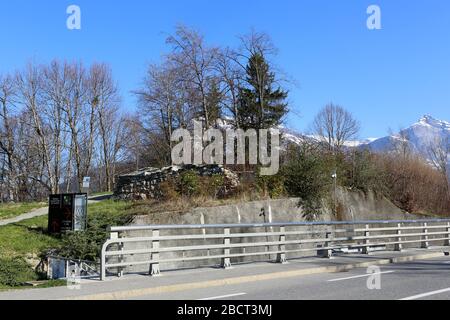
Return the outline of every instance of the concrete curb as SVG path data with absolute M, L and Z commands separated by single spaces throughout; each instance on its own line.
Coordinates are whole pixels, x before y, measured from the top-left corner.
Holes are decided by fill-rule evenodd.
M 347 271 L 357 268 L 366 268 L 375 265 L 384 265 L 407 262 L 418 260 L 426 260 L 445 256 L 446 252 L 435 252 L 392 258 L 381 259 L 368 262 L 356 263 L 337 266 L 318 267 L 298 270 L 265 274 L 250 276 L 246 276 L 193 283 L 187 283 L 148 288 L 121 291 L 106 293 L 101 293 L 75 297 L 66 298 L 61 300 L 115 300 L 130 299 L 142 296 L 156 294 L 176 292 L 195 289 L 200 289 L 248 283 L 253 282 L 270 280 L 287 278 L 325 273 L 335 273 Z

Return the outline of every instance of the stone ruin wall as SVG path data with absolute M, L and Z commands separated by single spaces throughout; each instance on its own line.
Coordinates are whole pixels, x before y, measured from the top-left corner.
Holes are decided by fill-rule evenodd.
M 171 179 L 176 179 L 181 176 L 184 172 L 190 171 L 194 172 L 201 177 L 211 177 L 215 175 L 219 175 L 224 177 L 224 182 L 221 193 L 225 195 L 233 191 L 239 184 L 239 178 L 235 173 L 218 165 L 205 165 L 201 166 L 173 166 L 160 169 L 154 168 L 147 168 L 125 175 L 119 176 L 117 182 L 114 194 L 114 199 L 127 200 L 138 200 L 157 199 L 164 196 L 160 184 Z

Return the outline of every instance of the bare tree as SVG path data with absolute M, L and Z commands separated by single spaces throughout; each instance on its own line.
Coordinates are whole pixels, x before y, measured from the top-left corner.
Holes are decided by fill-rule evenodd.
M 57 61 L 52 61 L 48 66 L 44 66 L 42 71 L 43 75 L 43 98 L 45 102 L 45 105 L 43 109 L 46 116 L 48 129 L 51 136 L 52 160 L 53 165 L 52 169 L 54 173 L 56 183 L 55 192 L 58 194 L 63 172 L 63 157 L 67 146 L 65 142 L 68 138 L 67 131 L 65 128 L 64 105 L 67 98 L 68 84 L 68 76 L 66 70 L 66 68 Z
M 450 140 L 448 136 L 436 138 L 434 142 L 429 144 L 427 149 L 428 155 L 430 159 L 437 170 L 447 177 L 448 173 L 448 162 L 450 151 Z
M 229 48 L 226 48 L 219 51 L 216 61 L 216 67 L 222 87 L 223 99 L 222 103 L 224 108 L 233 116 L 233 123 L 236 128 L 239 128 L 239 113 L 238 109 L 239 99 L 239 88 L 241 88 L 245 75 L 244 69 L 238 64 L 239 54 Z
M 37 154 L 41 156 L 44 170 L 46 175 L 45 179 L 41 177 L 39 180 L 50 192 L 55 193 L 58 189 L 58 182 L 53 168 L 52 141 L 52 136 L 48 126 L 48 122 L 47 113 L 45 109 L 46 106 L 43 97 L 43 80 L 41 68 L 29 64 L 23 72 L 17 74 L 16 81 L 20 98 L 20 102 L 24 107 L 25 110 L 30 116 L 28 124 L 33 129 L 33 133 L 36 137 L 40 152 Z
M 85 111 L 87 94 L 86 71 L 81 63 L 73 64 L 64 63 L 64 73 L 67 74 L 68 80 L 68 86 L 67 95 L 64 100 L 64 104 L 62 108 L 65 115 L 66 126 L 68 131 L 70 132 L 70 155 L 69 160 L 71 168 L 73 162 L 77 183 L 77 187 L 80 191 L 84 173 L 87 172 L 85 163 L 90 161 L 85 152 L 89 138 L 86 138 L 86 110 Z
M 208 89 L 211 82 L 215 76 L 214 71 L 215 61 L 218 55 L 218 49 L 206 46 L 203 36 L 197 32 L 184 26 L 178 26 L 175 35 L 169 36 L 166 42 L 172 46 L 172 53 L 167 57 L 177 68 L 183 72 L 183 77 L 179 80 L 183 81 L 186 88 L 192 87 L 195 90 L 198 97 L 198 102 L 196 102 L 199 108 L 199 114 L 203 119 L 207 128 L 211 126 L 216 119 L 213 119 L 208 101 Z
M 417 153 L 414 152 L 414 148 L 410 141 L 409 132 L 404 129 L 400 129 L 396 134 L 392 129 L 388 129 L 389 135 L 388 151 L 396 156 L 400 157 L 402 161 L 410 160 L 410 158 L 417 157 Z
M 450 139 L 448 135 L 444 137 L 438 138 L 432 143 L 428 147 L 428 154 L 429 158 L 434 166 L 441 174 L 446 183 L 447 194 L 448 194 L 450 198 L 449 173 L 449 166 L 450 144 Z
M 353 118 L 352 114 L 339 105 L 335 105 L 331 103 L 323 108 L 316 117 L 313 123 L 313 130 L 319 140 L 327 144 L 329 150 L 338 152 L 342 150 L 346 142 L 357 137 L 360 129 L 359 123 Z
M 182 104 L 184 103 L 183 98 L 180 94 L 183 88 L 179 79 L 180 75 L 177 69 L 168 63 L 162 66 L 151 65 L 148 69 L 146 77 L 144 79 L 142 88 L 136 92 L 141 110 L 141 114 L 143 114 L 145 127 L 149 132 L 160 132 L 163 137 L 163 141 L 166 146 L 164 150 L 168 151 L 167 156 L 172 148 L 172 143 L 171 138 L 173 131 L 181 126 L 182 119 L 184 114 Z
M 91 67 L 89 82 L 89 97 L 91 108 L 89 109 L 95 111 L 95 114 L 90 114 L 89 121 L 92 125 L 98 124 L 100 157 L 104 171 L 105 185 L 103 189 L 107 190 L 109 193 L 112 189 L 114 178 L 114 164 L 118 151 L 118 139 L 122 138 L 121 133 L 123 124 L 118 114 L 120 101 L 117 88 L 112 77 L 112 72 L 110 68 L 103 64 L 96 64 Z M 89 127 L 89 143 L 93 143 L 94 139 L 94 128 Z M 88 151 L 93 152 L 93 145 Z
M 256 55 L 260 55 L 266 57 L 273 56 L 277 54 L 277 50 L 268 34 L 263 32 L 259 32 L 252 30 L 251 32 L 245 35 L 239 37 L 241 42 L 241 46 L 238 51 L 238 56 L 240 56 L 240 61 L 244 61 L 241 64 L 241 68 L 245 69 L 247 61 L 251 59 L 252 56 Z
M 49 64 L 39 65 L 29 64 L 24 70 L 19 72 L 13 77 L 9 76 L 0 78 L 0 190 L 2 200 L 40 199 L 49 193 L 59 193 L 62 186 L 67 193 L 74 189 L 79 190 L 84 176 L 100 172 L 103 177 L 98 189 L 112 191 L 117 163 L 123 160 L 126 122 L 119 112 L 120 99 L 117 87 L 113 80 L 111 70 L 104 64 L 94 64 L 87 71 L 82 64 L 53 61 Z M 94 160 L 99 161 L 98 167 L 94 167 Z
M 0 77 L 0 145 L 1 167 L 1 177 L 0 181 L 2 185 L 2 196 L 0 200 L 9 200 L 14 201 L 17 197 L 17 186 L 15 173 L 16 167 L 16 156 L 15 151 L 17 146 L 16 145 L 14 137 L 14 127 L 17 122 L 12 113 L 14 97 L 16 94 L 16 88 L 15 88 L 12 77 L 7 76 L 6 78 Z

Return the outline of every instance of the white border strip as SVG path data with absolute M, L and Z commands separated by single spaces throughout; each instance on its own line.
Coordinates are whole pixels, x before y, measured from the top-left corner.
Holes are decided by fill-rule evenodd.
M 363 275 L 348 277 L 344 278 L 340 278 L 336 279 L 328 280 L 328 282 L 334 282 L 348 280 L 354 279 L 367 277 L 377 275 L 388 274 L 396 272 L 394 271 L 384 271 L 386 272 L 374 273 L 370 273 Z
M 220 296 L 206 298 L 200 299 L 198 299 L 198 301 L 202 301 L 215 300 L 226 298 L 241 296 L 246 295 L 246 293 L 238 293 L 236 294 L 232 294 Z
M 427 297 L 440 294 L 443 293 L 450 292 L 450 288 L 446 288 L 448 289 L 444 289 L 430 292 L 417 295 L 401 299 L 399 300 L 402 301 L 407 301 L 416 300 Z

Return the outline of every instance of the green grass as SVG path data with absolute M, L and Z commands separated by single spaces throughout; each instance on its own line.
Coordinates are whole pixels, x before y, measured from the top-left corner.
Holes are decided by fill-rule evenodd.
M 5 226 L 0 227 L 0 257 L 5 257 L 17 255 L 23 256 L 26 255 L 35 255 L 40 253 L 44 250 L 53 248 L 57 246 L 61 243 L 60 239 L 47 234 L 48 216 L 42 216 L 36 218 Z M 88 205 L 88 217 L 93 217 L 100 214 L 106 214 L 113 216 L 125 215 L 131 209 L 132 205 L 127 202 L 117 202 L 110 200 Z
M 88 216 L 94 216 L 99 214 L 122 215 L 128 214 L 131 209 L 132 209 L 133 205 L 132 203 L 123 201 L 106 200 L 93 204 L 89 204 L 88 212 Z
M 35 209 L 41 208 L 47 206 L 47 203 L 43 203 L 33 202 L 32 203 L 28 203 L 8 204 L 0 204 L 0 220 L 5 219 L 12 218 L 29 212 Z
M 40 254 L 44 250 L 52 248 L 58 245 L 59 239 L 46 234 L 47 226 L 47 216 L 43 216 L 9 225 L 0 227 L 0 257 L 25 256 L 35 256 Z
M 37 261 L 40 254 L 48 250 L 60 247 L 63 242 L 59 237 L 51 236 L 47 234 L 47 229 L 48 219 L 46 215 L 9 225 L 0 227 L 0 258 L 9 259 L 16 257 L 21 257 L 28 260 Z M 88 218 L 94 218 L 97 216 L 107 215 L 111 217 L 116 217 L 128 215 L 132 208 L 131 203 L 125 202 L 117 202 L 110 200 L 105 201 L 89 205 L 88 212 Z M 47 286 L 62 285 L 57 281 L 45 282 L 45 283 L 38 287 Z M 37 274 L 30 274 L 25 281 L 35 281 L 37 278 Z M 0 285 L 0 290 L 12 288 Z

